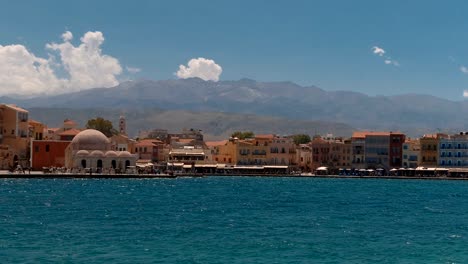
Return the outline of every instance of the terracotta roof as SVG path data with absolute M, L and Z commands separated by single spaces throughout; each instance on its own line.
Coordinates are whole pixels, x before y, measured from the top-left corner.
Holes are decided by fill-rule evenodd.
M 47 128 L 48 131 L 52 131 L 53 133 L 57 132 L 60 128 Z
M 192 139 L 179 139 L 178 142 L 183 143 L 190 143 L 196 140 Z
M 275 138 L 275 135 L 271 134 L 266 134 L 262 135 L 256 135 L 255 138 L 267 139 L 271 139 Z
M 64 121 L 64 124 L 69 125 L 77 125 L 75 124 L 77 123 L 72 120 L 67 119 L 67 120 Z
M 389 136 L 390 134 L 390 132 L 372 131 L 358 131 L 353 133 L 352 138 L 365 138 L 367 136 Z
M 28 112 L 28 111 L 15 105 L 11 104 L 6 104 L 6 106 L 16 111 L 23 112 Z
M 206 146 L 210 147 L 219 146 L 225 145 L 228 141 L 229 140 L 223 140 L 221 141 L 209 141 L 205 142 Z
M 43 124 L 41 122 L 31 119 L 29 119 L 28 122 L 32 124 Z
M 145 146 L 149 146 L 153 147 L 157 145 L 151 142 L 139 142 L 134 145 L 137 147 Z
M 76 136 L 79 132 L 80 134 L 81 130 L 75 129 L 68 129 L 70 130 L 66 130 L 57 134 L 60 136 Z
M 159 144 L 163 143 L 162 141 L 155 139 L 142 139 L 144 140 L 140 140 L 136 143 L 138 144 L 139 143 L 150 143 L 156 145 L 154 144 Z

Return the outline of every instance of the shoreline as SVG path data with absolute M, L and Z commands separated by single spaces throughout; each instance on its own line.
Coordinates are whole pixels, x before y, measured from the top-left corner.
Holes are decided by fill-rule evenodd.
M 253 177 L 276 178 L 309 178 L 332 179 L 382 179 L 405 180 L 462 180 L 460 181 L 468 180 L 466 177 L 443 177 L 437 176 L 428 177 L 396 176 L 355 176 L 333 175 L 308 175 L 286 174 L 208 174 L 177 174 L 173 175 L 161 174 L 79 174 L 57 173 L 44 173 L 35 171 L 30 173 L 9 173 L 2 171 L 0 174 L 0 179 L 165 179 L 188 178 L 198 178 L 221 177 Z

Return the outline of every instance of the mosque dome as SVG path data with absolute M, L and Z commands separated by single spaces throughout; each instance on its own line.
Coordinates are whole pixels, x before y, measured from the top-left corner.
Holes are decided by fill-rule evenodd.
M 114 151 L 108 151 L 105 153 L 105 157 L 118 157 L 118 154 Z
M 74 147 L 74 149 L 83 150 L 107 150 L 110 143 L 109 139 L 101 132 L 93 129 L 88 129 L 83 131 L 82 131 L 76 135 L 73 139 L 71 143 Z
M 98 150 L 95 150 L 91 152 L 90 155 L 92 157 L 104 157 L 104 153 L 102 151 Z
M 126 151 L 122 151 L 118 154 L 120 158 L 121 157 L 127 158 L 132 157 L 132 154 L 130 152 Z
M 84 157 L 89 155 L 89 152 L 86 150 L 79 150 L 76 154 L 76 156 Z

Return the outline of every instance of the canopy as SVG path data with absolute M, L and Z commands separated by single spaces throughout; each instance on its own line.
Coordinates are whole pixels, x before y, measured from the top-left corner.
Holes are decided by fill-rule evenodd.
M 320 167 L 315 170 L 324 171 L 328 170 L 328 168 L 326 167 Z

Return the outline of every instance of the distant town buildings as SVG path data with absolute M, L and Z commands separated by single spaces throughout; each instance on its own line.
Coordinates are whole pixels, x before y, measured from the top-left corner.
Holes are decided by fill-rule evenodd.
M 310 172 L 325 171 L 329 173 L 360 171 L 387 173 L 398 170 L 414 170 L 424 168 L 443 171 L 447 168 L 456 169 L 458 174 L 468 173 L 468 132 L 462 132 L 452 135 L 440 133 L 423 135 L 419 138 L 408 138 L 403 133 L 388 131 L 357 131 L 349 138 L 337 138 L 330 135 L 323 136 L 315 135 L 310 142 L 296 145 L 292 136 L 281 136 L 273 134 L 265 134 L 253 135 L 249 138 L 232 137 L 217 141 L 205 141 L 202 131 L 197 129 L 185 129 L 177 133 L 169 132 L 165 129 L 155 129 L 141 132 L 137 138 L 130 138 L 127 134 L 127 124 L 124 116 L 119 116 L 118 133 L 109 138 L 99 131 L 80 128 L 76 122 L 70 119 L 65 119 L 61 127 L 51 128 L 39 121 L 29 119 L 29 111 L 14 105 L 0 104 L 0 170 L 13 169 L 19 166 L 40 170 L 52 167 L 61 167 L 71 170 L 103 171 L 107 170 L 124 171 L 129 168 L 149 168 L 153 171 L 171 170 L 212 172 L 217 171 L 228 173 L 240 168 L 254 172 L 260 167 L 267 171 L 293 171 Z

